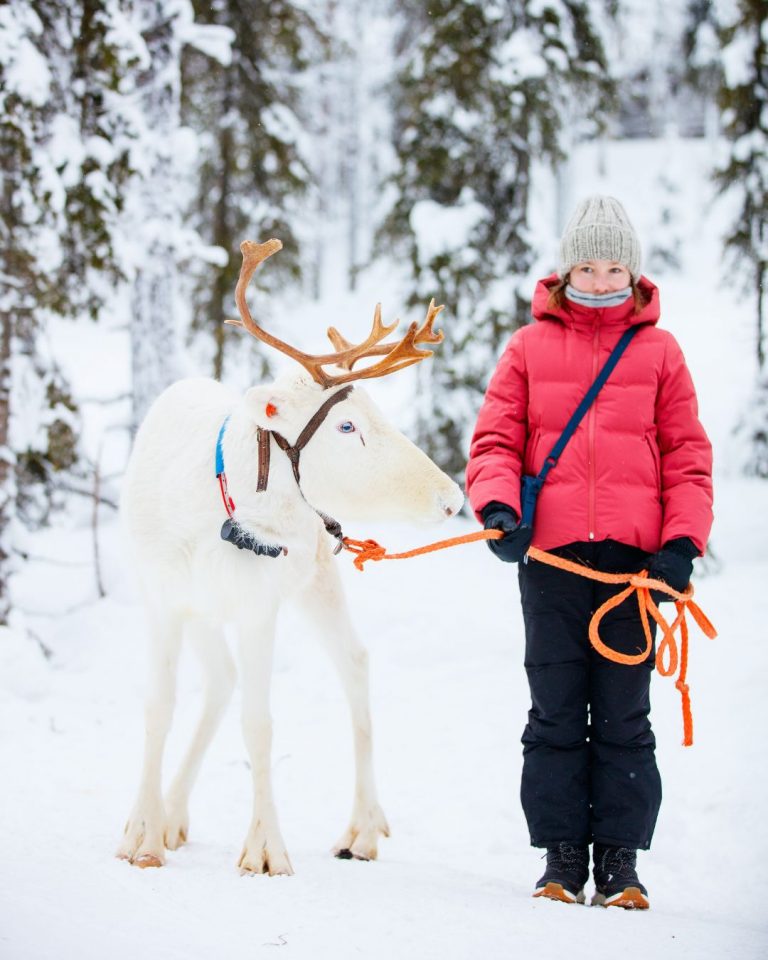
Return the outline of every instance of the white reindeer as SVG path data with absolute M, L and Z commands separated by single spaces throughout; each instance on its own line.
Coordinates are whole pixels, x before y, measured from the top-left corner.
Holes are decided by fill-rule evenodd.
M 124 486 L 122 512 L 135 552 L 151 632 L 150 669 L 145 712 L 145 754 L 140 786 L 117 855 L 140 867 L 162 866 L 166 848 L 174 850 L 188 838 L 188 796 L 235 682 L 235 669 L 222 633 L 225 622 L 236 630 L 242 681 L 242 727 L 253 774 L 253 814 L 238 864 L 242 873 L 292 874 L 292 868 L 278 824 L 270 778 L 271 724 L 269 698 L 275 624 L 279 604 L 290 595 L 305 609 L 321 633 L 348 697 L 354 736 L 356 775 L 351 821 L 333 849 L 338 857 L 376 859 L 378 835 L 388 836 L 388 825 L 377 798 L 373 771 L 366 654 L 350 622 L 334 560 L 342 534 L 332 515 L 352 519 L 439 520 L 458 512 L 464 499 L 460 489 L 405 437 L 388 424 L 354 380 L 382 375 L 431 355 L 416 345 L 442 340 L 431 328 L 439 309 L 431 305 L 424 325 L 412 324 L 402 342 L 381 343 L 396 325 L 382 326 L 378 306 L 370 336 L 356 347 L 330 329 L 334 354 L 308 356 L 269 335 L 254 323 L 245 300 L 245 290 L 256 266 L 283 245 L 275 240 L 242 244 L 244 259 L 236 294 L 242 325 L 253 335 L 298 360 L 308 372 L 251 388 L 241 398 L 216 381 L 195 378 L 175 383 L 156 400 L 138 432 Z M 164 801 L 161 792 L 162 756 L 174 709 L 176 670 L 183 633 L 200 656 L 206 678 L 205 702 L 199 725 Z M 351 369 L 358 359 L 382 357 L 363 369 Z M 323 367 L 335 363 L 344 372 L 330 374 Z

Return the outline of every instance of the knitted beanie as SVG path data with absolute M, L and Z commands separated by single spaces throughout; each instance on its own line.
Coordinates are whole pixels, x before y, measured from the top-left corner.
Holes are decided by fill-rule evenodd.
M 564 278 L 575 264 L 591 260 L 603 260 L 616 261 L 628 269 L 634 281 L 640 276 L 641 254 L 638 237 L 620 201 L 608 196 L 595 195 L 585 199 L 579 204 L 565 228 L 560 244 L 559 276 Z

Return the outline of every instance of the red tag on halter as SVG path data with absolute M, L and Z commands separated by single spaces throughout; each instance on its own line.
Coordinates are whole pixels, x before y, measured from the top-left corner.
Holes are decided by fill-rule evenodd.
M 227 486 L 226 475 L 222 473 L 217 476 L 224 505 L 229 517 L 232 518 L 235 510 L 235 503 L 229 495 Z
M 266 405 L 265 412 L 267 417 L 274 417 L 278 412 L 277 407 L 273 403 L 269 402 Z

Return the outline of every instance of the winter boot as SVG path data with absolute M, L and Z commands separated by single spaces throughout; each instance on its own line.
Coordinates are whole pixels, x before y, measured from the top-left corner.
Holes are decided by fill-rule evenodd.
M 547 848 L 547 867 L 544 874 L 537 883 L 533 897 L 544 897 L 568 903 L 585 903 L 584 886 L 589 876 L 589 848 L 585 845 L 581 846 L 561 841 L 557 846 Z
M 615 847 L 594 843 L 594 876 L 596 891 L 592 899 L 592 905 L 615 906 L 631 909 L 649 909 L 649 901 L 646 888 L 640 883 L 636 871 L 636 850 L 622 847 Z

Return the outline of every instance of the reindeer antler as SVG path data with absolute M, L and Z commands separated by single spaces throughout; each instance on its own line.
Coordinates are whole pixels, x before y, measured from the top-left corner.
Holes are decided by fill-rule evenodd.
M 427 356 L 431 355 L 432 351 L 415 350 L 416 344 L 435 343 L 442 342 L 444 335 L 442 331 L 434 331 L 433 326 L 438 315 L 444 309 L 444 305 L 436 306 L 434 299 L 431 299 L 425 320 L 420 328 L 414 321 L 410 326 L 403 340 L 396 344 L 378 344 L 367 346 L 368 341 L 356 347 L 344 338 L 336 328 L 330 327 L 327 334 L 338 355 L 345 354 L 345 359 L 336 361 L 338 365 L 350 370 L 357 360 L 373 356 L 390 355 L 407 342 L 414 346 L 414 358 L 409 362 L 417 362 Z M 380 322 L 381 304 L 377 304 L 374 315 L 374 331 Z M 397 320 L 386 331 L 390 332 L 398 326 Z
M 234 297 L 242 320 L 227 320 L 231 324 L 243 326 L 253 336 L 294 359 L 306 368 L 314 380 L 325 388 L 359 379 L 380 377 L 418 362 L 432 355 L 432 351 L 417 348 L 419 344 L 437 343 L 443 340 L 443 331 L 434 332 L 433 327 L 434 321 L 443 308 L 431 301 L 423 324 L 419 328 L 416 322 L 411 323 L 402 340 L 386 343 L 380 342 L 397 328 L 398 321 L 386 326 L 381 322 L 381 304 L 376 305 L 371 331 L 366 339 L 357 345 L 350 344 L 335 328 L 328 329 L 328 336 L 335 350 L 333 354 L 315 355 L 307 354 L 268 333 L 256 324 L 251 315 L 245 299 L 245 291 L 256 268 L 260 263 L 282 248 L 281 240 L 271 239 L 262 244 L 245 240 L 241 245 L 243 262 Z M 358 360 L 381 355 L 381 361 L 356 371 L 351 369 Z M 347 370 L 345 374 L 330 374 L 322 368 L 327 365 L 338 365 Z

